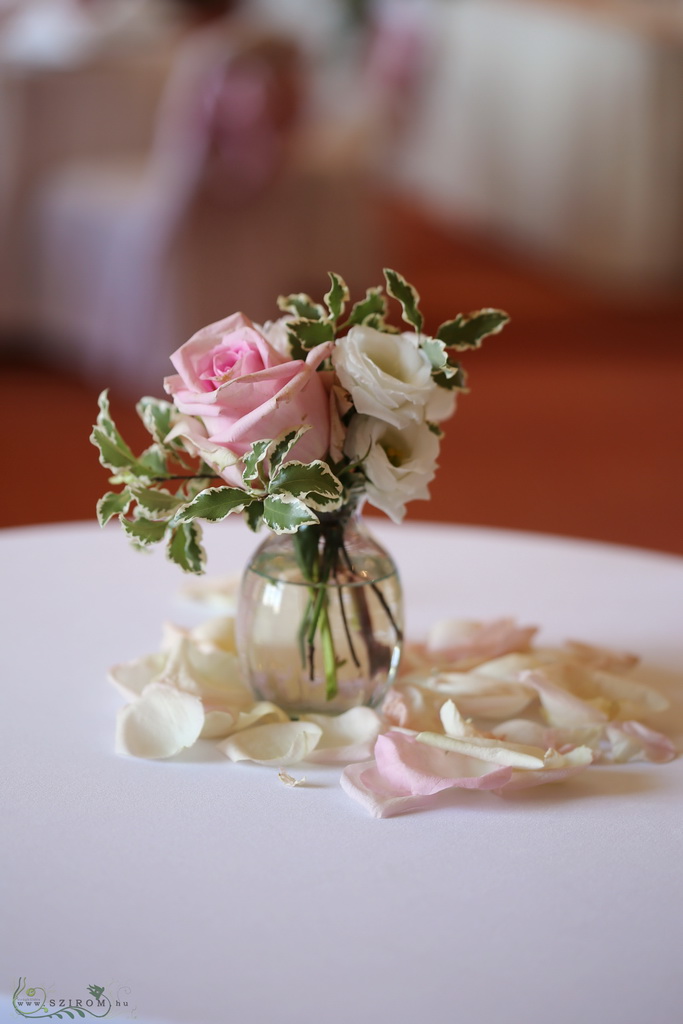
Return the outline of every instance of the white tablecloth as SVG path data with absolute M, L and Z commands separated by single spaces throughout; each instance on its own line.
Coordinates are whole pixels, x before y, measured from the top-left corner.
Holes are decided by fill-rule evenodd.
M 595 767 L 561 786 L 539 787 L 505 799 L 461 790 L 436 809 L 387 820 L 373 820 L 340 790 L 337 769 L 305 769 L 310 786 L 288 789 L 269 768 L 231 764 L 208 742 L 167 763 L 120 758 L 113 753 L 114 716 L 121 699 L 103 680 L 108 665 L 156 649 L 163 618 L 190 624 L 206 614 L 178 599 L 182 576 L 159 552 L 146 558 L 131 551 L 118 530 L 78 525 L 3 532 L 0 537 L 3 570 L 0 887 L 0 1021 L 17 1021 L 10 1000 L 19 980 L 62 998 L 83 998 L 89 985 L 103 986 L 142 1021 L 215 1024 L 362 1024 L 424 1020 L 563 1024 L 679 1021 L 683 1002 L 681 898 L 683 763 Z M 410 631 L 417 635 L 439 614 L 481 618 L 510 613 L 543 627 L 542 642 L 576 638 L 638 651 L 646 660 L 640 675 L 671 695 L 674 703 L 663 729 L 681 740 L 683 560 L 628 549 L 514 533 L 410 524 L 397 529 L 379 523 L 375 531 L 391 549 L 403 571 Z M 209 529 L 209 566 L 216 575 L 239 569 L 255 541 L 239 522 Z

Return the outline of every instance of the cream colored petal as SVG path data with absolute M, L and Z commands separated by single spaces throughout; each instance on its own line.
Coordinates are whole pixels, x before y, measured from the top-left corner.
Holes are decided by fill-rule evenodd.
M 258 724 L 262 725 L 274 723 L 285 723 L 290 721 L 288 714 L 276 705 L 267 701 L 261 701 L 256 703 L 250 708 L 244 711 L 240 711 L 236 719 L 233 732 L 241 731 Z
M 306 759 L 316 746 L 322 734 L 322 730 L 314 722 L 298 722 L 278 723 L 255 726 L 237 733 L 218 744 L 218 749 L 233 761 L 250 760 L 260 764 L 276 766 L 294 764 Z
M 379 716 L 372 708 L 358 706 L 338 715 L 310 714 L 300 716 L 302 720 L 316 724 L 321 730 L 321 737 L 315 749 L 309 757 L 310 761 L 321 763 L 349 763 L 353 761 L 367 760 L 371 754 L 382 724 Z
M 144 758 L 164 758 L 169 757 L 192 745 L 199 738 L 204 722 L 204 710 L 198 698 L 161 683 L 150 683 L 137 700 L 121 709 L 117 715 L 116 742 L 116 752 Z
M 214 576 L 203 576 L 186 583 L 181 591 L 181 595 L 188 600 L 202 604 L 226 614 L 232 615 L 236 614 L 240 578 L 239 574 L 218 577 Z
M 507 681 L 499 681 L 476 670 L 467 673 L 449 672 L 441 672 L 429 679 L 428 686 L 443 699 L 450 697 L 455 700 L 464 717 L 507 718 L 516 715 L 532 702 L 535 696 L 533 690 L 518 683 Z
M 167 652 L 167 662 L 158 679 L 200 697 L 210 710 L 243 710 L 253 705 L 253 694 L 243 680 L 239 661 L 236 655 L 216 648 L 204 649 L 189 638 L 180 636 L 172 649 Z
M 420 731 L 438 731 L 441 726 L 439 712 L 444 700 L 442 695 L 411 683 L 400 683 L 388 689 L 381 707 L 382 717 L 394 726 Z
M 443 620 L 435 624 L 429 632 L 426 646 L 428 654 L 439 664 L 468 668 L 513 652 L 528 652 L 533 638 L 538 631 L 537 627 L 519 627 L 514 619 L 506 618 L 487 622 L 476 622 L 460 620 Z
M 226 711 L 222 711 L 212 710 L 205 713 L 204 724 L 201 733 L 201 738 L 212 739 L 218 739 L 225 738 L 233 732 L 235 727 L 235 719 L 234 715 Z
M 589 664 L 594 668 L 617 673 L 628 671 L 639 663 L 639 657 L 632 653 L 616 651 L 574 640 L 570 640 L 565 644 L 573 659 Z
M 482 734 L 472 725 L 470 721 L 464 719 L 454 702 L 450 700 L 445 701 L 440 710 L 440 719 L 443 729 L 447 736 L 455 738 L 481 737 Z
M 569 676 L 574 670 L 571 665 L 550 666 L 524 673 L 521 678 L 524 685 L 536 690 L 544 712 L 545 717 L 549 725 L 561 728 L 586 726 L 592 723 L 604 722 L 608 719 L 610 708 L 604 706 L 604 701 L 594 704 L 588 702 L 575 695 L 567 687 Z
M 108 672 L 108 680 L 118 689 L 121 694 L 129 700 L 139 697 L 146 686 L 157 679 L 163 669 L 166 660 L 164 654 L 158 653 L 145 656 L 127 663 L 112 666 Z
M 593 762 L 593 752 L 587 747 L 578 747 L 563 756 L 552 750 L 546 752 L 543 768 L 535 771 L 513 770 L 511 780 L 498 792 L 504 795 L 510 792 L 545 784 L 560 782 L 586 769 Z
M 237 654 L 235 634 L 235 620 L 233 616 L 217 616 L 192 629 L 190 635 L 193 640 L 201 646 L 206 645 L 217 648 L 223 651 L 233 654 Z
M 605 754 L 605 760 L 617 763 L 632 761 L 647 761 L 663 763 L 674 759 L 677 755 L 676 747 L 668 737 L 649 728 L 637 721 L 626 721 L 618 723 L 610 723 L 606 729 L 606 738 L 610 748 Z
M 417 741 L 445 750 L 505 766 L 530 770 L 544 767 L 544 751 L 537 747 L 503 742 L 499 740 L 480 737 L 469 737 L 461 739 L 433 733 L 420 733 L 417 737 Z

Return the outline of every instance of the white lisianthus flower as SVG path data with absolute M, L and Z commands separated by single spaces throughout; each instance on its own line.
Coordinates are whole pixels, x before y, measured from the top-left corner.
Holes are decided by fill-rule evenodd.
M 370 416 L 355 415 L 350 424 L 345 446 L 345 454 L 351 458 L 361 460 L 367 480 L 366 493 L 371 504 L 383 511 L 396 523 L 400 523 L 405 514 L 405 505 L 412 500 L 429 498 L 428 485 L 436 474 L 439 440 L 426 423 L 410 423 L 400 430 L 392 425 Z
M 434 382 L 429 359 L 419 346 L 419 339 L 416 333 L 389 334 L 364 325 L 351 327 L 347 335 L 337 341 L 332 356 L 333 364 L 340 382 L 350 394 L 354 405 L 359 413 L 372 416 L 400 430 L 410 423 L 421 423 L 426 419 L 437 422 L 450 416 L 454 409 L 454 397 Z

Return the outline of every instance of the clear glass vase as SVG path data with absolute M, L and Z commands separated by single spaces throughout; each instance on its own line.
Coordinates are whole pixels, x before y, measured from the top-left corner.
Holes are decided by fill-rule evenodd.
M 356 509 L 345 508 L 334 514 L 321 514 L 321 523 L 303 527 L 295 534 L 269 535 L 255 552 L 244 573 L 240 590 L 237 621 L 237 642 L 243 669 L 258 698 L 276 703 L 291 714 L 311 712 L 339 713 L 357 705 L 377 705 L 398 671 L 403 635 L 403 613 L 401 583 L 393 559 L 371 536 Z

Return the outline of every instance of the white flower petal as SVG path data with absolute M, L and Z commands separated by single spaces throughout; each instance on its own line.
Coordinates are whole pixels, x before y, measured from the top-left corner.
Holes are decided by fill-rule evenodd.
M 108 680 L 129 700 L 139 697 L 147 685 L 157 679 L 163 669 L 166 660 L 163 652 L 144 656 L 129 662 L 113 666 L 108 670 Z
M 261 701 L 256 703 L 251 707 L 244 711 L 240 711 L 237 717 L 233 731 L 235 732 L 244 730 L 258 724 L 262 725 L 281 722 L 285 723 L 290 721 L 289 715 L 275 704 L 268 701 Z
M 521 627 L 510 617 L 487 622 L 452 620 L 440 620 L 429 630 L 426 646 L 427 656 L 434 659 L 436 663 L 464 669 L 495 659 L 512 652 L 528 652 L 533 638 L 538 631 L 537 627 Z
M 198 698 L 161 683 L 150 683 L 137 700 L 119 710 L 117 718 L 116 739 L 116 752 L 144 758 L 164 758 L 172 756 L 195 742 L 200 735 L 204 722 L 204 710 Z
M 218 749 L 235 762 L 248 760 L 265 765 L 285 765 L 294 764 L 306 759 L 316 746 L 322 734 L 321 728 L 313 722 L 293 722 L 258 725 L 237 733 L 218 744 Z
M 237 654 L 234 616 L 223 615 L 210 619 L 191 630 L 190 636 L 198 645 L 213 647 L 232 654 Z
M 605 760 L 617 763 L 632 761 L 647 761 L 663 763 L 674 759 L 677 755 L 676 747 L 668 737 L 649 728 L 636 720 L 609 724 L 605 731 L 609 748 L 605 755 Z
M 201 738 L 212 739 L 218 739 L 226 737 L 234 731 L 235 725 L 235 716 L 229 712 L 213 710 L 205 713 L 204 723 L 201 733 Z
M 320 727 L 322 734 L 316 747 L 307 760 L 318 763 L 345 763 L 366 760 L 371 754 L 382 724 L 378 714 L 370 708 L 359 706 L 338 715 L 310 714 L 300 716 L 303 721 L 312 722 Z
M 209 606 L 228 615 L 235 615 L 237 610 L 237 601 L 240 581 L 240 577 L 237 573 L 232 575 L 219 577 L 205 576 L 192 580 L 184 585 L 181 591 L 182 596 L 191 601 Z

